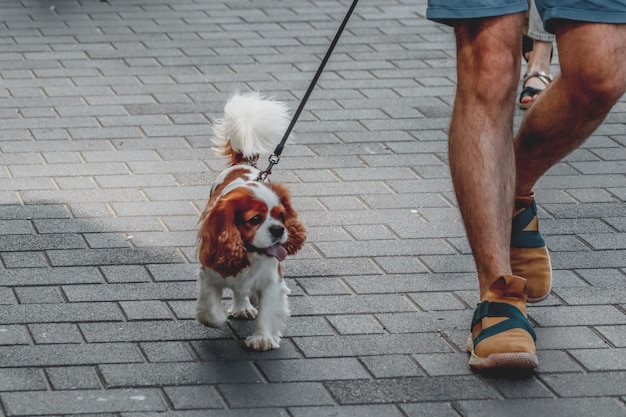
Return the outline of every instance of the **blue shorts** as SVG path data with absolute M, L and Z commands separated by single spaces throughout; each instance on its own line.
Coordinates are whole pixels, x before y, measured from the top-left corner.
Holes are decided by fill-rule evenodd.
M 578 21 L 604 23 L 626 23 L 626 0 L 535 0 L 539 12 L 542 16 L 544 25 L 550 32 L 553 28 L 551 23 L 556 19 L 562 19 Z M 465 19 L 491 17 L 527 11 L 528 7 L 527 0 L 428 0 L 427 19 L 451 25 L 455 19 Z

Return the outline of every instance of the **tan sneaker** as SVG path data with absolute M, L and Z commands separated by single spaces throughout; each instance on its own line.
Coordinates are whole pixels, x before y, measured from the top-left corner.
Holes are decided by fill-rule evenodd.
M 528 320 L 526 310 L 525 279 L 517 276 L 502 276 L 492 284 L 475 311 L 467 344 L 468 351 L 471 353 L 469 363 L 470 367 L 475 370 L 525 369 L 532 370 L 538 366 L 535 345 L 536 336 L 532 325 Z
M 527 196 L 519 196 L 515 198 L 515 209 L 513 216 L 511 235 L 510 262 L 513 275 L 524 277 L 527 281 L 526 287 L 527 301 L 533 303 L 544 300 L 550 294 L 552 283 L 552 271 L 550 257 L 544 241 L 539 231 L 537 209 L 534 198 L 534 192 Z

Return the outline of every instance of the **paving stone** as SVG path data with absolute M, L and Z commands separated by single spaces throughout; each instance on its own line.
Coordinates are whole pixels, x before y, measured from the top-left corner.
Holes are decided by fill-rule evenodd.
M 384 333 L 383 327 L 372 316 L 360 315 L 350 315 L 346 316 L 334 316 L 328 317 L 329 321 L 339 334 L 379 334 Z
M 599 326 L 595 328 L 613 344 L 619 347 L 626 347 L 626 334 L 623 332 L 626 328 L 625 326 Z
M 162 249 L 153 249 L 148 250 L 144 249 L 99 249 L 83 250 L 79 249 L 67 250 L 48 250 L 47 254 L 53 267 L 76 266 L 84 266 L 138 264 L 167 263 L 183 262 L 178 252 L 170 248 Z
M 15 366 L 61 366 L 84 365 L 125 362 L 140 362 L 142 359 L 133 345 L 116 343 L 103 343 L 99 344 L 71 345 L 60 344 L 31 346 L 27 345 L 11 346 L 0 346 L 0 367 Z
M 624 372 L 616 371 L 611 372 L 605 372 L 574 374 L 569 374 L 547 375 L 541 378 L 555 393 L 561 397 L 586 397 L 609 396 L 615 396 L 624 395 L 624 389 L 619 380 L 624 377 Z
M 73 366 L 69 367 L 55 367 L 47 368 L 45 372 L 52 388 L 55 390 L 78 390 L 101 389 L 102 387 L 95 369 L 94 367 L 81 366 Z
M 167 319 L 172 318 L 171 314 L 164 303 L 160 301 L 128 301 L 126 302 L 120 302 L 120 305 L 124 312 L 124 313 L 129 320 Z
M 368 405 L 366 406 L 344 406 L 300 407 L 290 407 L 289 410 L 294 417 L 354 417 L 358 416 L 365 417 L 375 417 L 379 416 L 398 417 L 402 415 L 393 406 L 383 405 Z
M 40 370 L 31 368 L 7 368 L 5 369 L 0 369 L 0 390 L 4 392 L 17 391 L 23 391 L 46 390 L 46 385 L 42 374 Z
M 226 327 L 219 329 L 208 328 L 195 321 L 186 320 L 184 321 L 160 320 L 158 321 L 142 321 L 120 322 L 94 323 L 81 323 L 79 327 L 86 340 L 91 343 L 98 343 L 110 341 L 125 342 L 187 340 L 229 338 L 233 336 Z
M 144 266 L 134 265 L 112 265 L 110 266 L 102 266 L 101 269 L 107 282 L 112 283 L 150 282 L 150 275 Z
M 39 221 L 35 220 L 34 223 L 38 231 L 43 234 L 54 233 L 87 233 L 110 232 L 124 232 L 147 231 L 161 231 L 163 227 L 156 220 L 145 217 L 136 217 L 132 218 L 101 218 L 95 219 L 91 218 L 87 219 L 66 219 Z
M 29 344 L 29 338 L 27 334 L 27 330 L 24 326 L 14 325 L 0 325 L 0 345 L 14 345 Z
M 413 311 L 414 307 L 408 303 L 406 299 L 400 295 L 380 295 L 364 296 L 359 296 L 348 295 L 344 296 L 317 296 L 308 298 L 300 297 L 290 299 L 290 305 L 293 316 L 304 315 L 313 312 L 317 314 L 374 313 L 380 310 L 383 304 L 388 311 L 402 312 L 400 311 Z
M 445 403 L 415 403 L 411 404 L 403 404 L 399 406 L 405 414 L 410 417 L 454 417 L 458 416 L 458 412 L 451 404 Z
M 26 287 L 24 288 L 16 288 L 15 292 L 20 303 L 23 304 L 37 304 L 62 303 L 63 299 L 58 287 Z
M 190 350 L 183 342 L 177 341 L 173 342 L 144 342 L 139 345 L 149 362 L 177 362 L 192 361 L 195 359 Z
M 71 323 L 51 323 L 49 324 L 30 324 L 28 327 L 36 344 L 65 343 L 81 343 L 82 339 L 76 325 Z
M 423 352 L 445 352 L 451 349 L 437 336 L 431 334 L 407 334 L 373 335 L 334 336 L 304 337 L 293 338 L 294 342 L 307 358 L 361 356 L 387 354 L 409 354 Z
M 170 363 L 131 364 L 103 364 L 98 367 L 108 388 L 180 385 L 192 385 L 226 383 L 254 383 L 259 381 L 259 376 L 250 363 L 243 362 L 217 363 L 219 362 L 205 363 L 192 362 Z
M 477 399 L 493 399 L 497 397 L 496 393 L 474 376 L 456 376 L 458 377 L 416 378 L 395 378 L 370 381 L 357 380 L 353 381 L 330 381 L 325 384 L 330 391 L 340 404 L 369 404 L 413 402 L 423 401 Z
M 291 359 L 267 361 L 262 361 L 258 362 L 259 367 L 269 382 L 316 381 L 322 381 L 346 379 L 358 379 L 367 378 L 368 374 L 356 358 L 327 358 L 322 359 Z
M 129 283 L 73 285 L 64 286 L 63 290 L 67 298 L 71 302 L 102 301 L 130 301 L 168 299 L 195 299 L 197 295 L 196 282 L 171 282 L 154 284 L 138 283 Z
M 109 390 L 105 391 L 99 390 L 58 391 L 42 392 L 3 393 L 0 397 L 4 405 L 7 416 L 28 415 L 34 416 L 38 415 L 61 414 L 78 412 L 82 414 L 91 413 L 129 411 L 145 411 L 166 410 L 165 406 L 157 390 L 153 389 L 136 390 L 131 388 L 121 390 Z
M 0 323 L 6 324 L 33 323 L 74 322 L 78 316 L 85 321 L 114 321 L 123 319 L 121 313 L 117 307 L 112 303 L 70 303 L 68 304 L 29 304 L 10 306 L 0 305 Z
M 285 409 L 275 408 L 260 408 L 258 409 L 221 409 L 213 410 L 209 409 L 182 411 L 170 411 L 163 413 L 154 412 L 146 413 L 122 413 L 122 417 L 157 417 L 165 415 L 173 417 L 258 417 L 288 417 L 289 415 Z
M 192 341 L 191 344 L 195 352 L 202 361 L 216 361 L 223 362 L 255 360 L 289 359 L 300 358 L 301 355 L 293 344 L 283 340 L 280 349 L 273 350 L 265 352 L 259 352 L 251 351 L 246 348 L 243 340 L 208 340 L 204 341 Z
M 408 356 L 400 355 L 386 355 L 384 356 L 370 356 L 360 357 L 360 361 L 362 362 L 369 372 L 373 374 L 375 378 L 411 377 L 423 375 L 418 369 L 414 361 L 411 361 Z
M 580 362 L 583 366 L 591 371 L 621 371 L 626 370 L 626 349 L 622 348 L 615 349 L 590 349 L 570 350 L 570 352 L 576 360 Z
M 460 353 L 442 353 L 420 354 L 411 355 L 417 362 L 430 376 L 435 376 L 469 375 L 472 373 L 468 366 L 468 357 L 466 352 Z
M 85 283 L 100 283 L 104 281 L 98 269 L 90 267 L 83 267 L 53 268 L 45 267 L 43 268 L 31 268 L 4 270 L 0 268 L 0 278 L 5 285 L 12 286 L 30 286 L 53 285 Z
M 532 318 L 542 326 L 549 327 L 567 325 L 593 325 L 622 324 L 626 323 L 626 315 L 611 305 L 595 306 L 570 306 L 548 307 L 538 307 L 532 310 Z
M 255 384 L 221 385 L 220 390 L 228 403 L 234 405 L 239 408 L 261 407 L 310 406 L 331 405 L 335 403 L 328 392 L 322 384 L 313 382 L 292 382 L 294 383 Z
M 581 398 L 579 399 L 536 399 L 531 402 L 525 400 L 491 401 L 463 401 L 459 402 L 459 410 L 463 415 L 468 417 L 481 416 L 499 416 L 504 413 L 511 416 L 526 416 L 530 414 L 539 416 L 589 414 L 587 413 L 595 414 L 617 416 L 624 415 L 625 410 L 622 405 L 618 404 L 615 400 L 607 398 Z
M 195 409 L 203 409 L 222 408 L 224 405 L 218 393 L 210 386 L 201 386 L 192 386 L 166 387 L 164 390 L 166 394 L 176 410 Z

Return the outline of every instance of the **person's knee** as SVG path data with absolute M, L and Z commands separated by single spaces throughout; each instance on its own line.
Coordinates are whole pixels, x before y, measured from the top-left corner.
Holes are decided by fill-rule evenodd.
M 514 28 L 519 24 L 517 16 L 509 16 L 496 19 L 487 19 L 468 23 L 462 26 L 456 27 L 457 43 L 457 55 L 458 85 L 460 94 L 466 93 L 480 101 L 487 101 L 495 105 L 500 105 L 511 100 L 515 94 L 519 80 L 520 57 L 519 48 L 521 31 L 515 32 Z
M 568 21 L 560 21 L 556 28 L 557 38 L 559 46 L 559 58 L 561 66 L 561 75 L 566 91 L 570 98 L 581 105 L 588 106 L 590 111 L 608 111 L 626 91 L 626 54 L 623 47 L 623 40 L 626 35 L 626 26 L 620 25 L 595 24 L 582 22 Z
M 495 105 L 502 105 L 511 101 L 511 97 L 514 96 L 519 82 L 518 71 L 515 71 L 516 64 L 513 58 L 502 54 L 502 51 L 491 54 L 487 51 L 479 52 L 470 59 L 473 61 L 459 68 L 459 89 L 461 94 L 464 92 L 470 94 L 477 100 L 491 103 Z
M 622 68 L 613 68 L 606 66 L 599 68 L 593 65 L 589 65 L 582 68 L 575 72 L 571 72 L 563 71 L 562 76 L 571 99 L 578 103 L 582 106 L 586 106 L 590 111 L 606 112 L 610 110 L 626 91 L 626 71 Z

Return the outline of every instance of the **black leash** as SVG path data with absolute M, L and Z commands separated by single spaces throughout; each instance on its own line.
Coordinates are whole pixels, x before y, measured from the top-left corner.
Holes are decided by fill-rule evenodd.
M 292 131 L 292 130 L 300 115 L 327 63 L 332 53 L 358 2 L 358 0 L 353 0 L 352 4 L 349 9 L 331 44 L 314 76 L 289 125 L 280 143 L 278 144 L 273 153 L 269 158 L 269 166 L 264 170 L 260 172 L 257 178 L 257 181 L 265 181 L 271 172 L 272 168 L 278 163 L 285 144 Z

